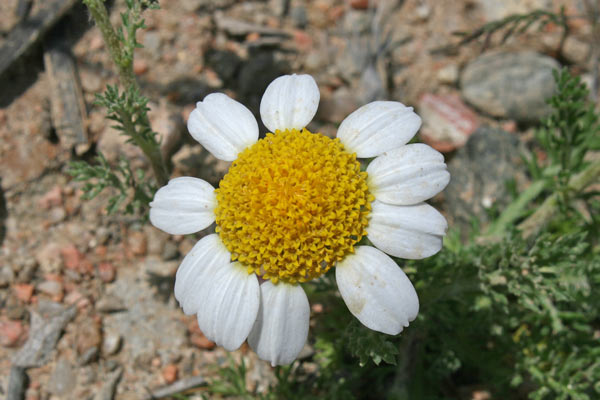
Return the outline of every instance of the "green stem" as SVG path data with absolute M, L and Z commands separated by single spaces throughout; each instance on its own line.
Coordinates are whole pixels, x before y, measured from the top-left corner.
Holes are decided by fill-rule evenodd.
M 516 220 L 523 215 L 523 213 L 531 201 L 533 201 L 544 189 L 547 183 L 543 180 L 539 180 L 530 185 L 526 190 L 521 193 L 517 199 L 506 208 L 495 222 L 491 225 L 486 234 L 489 236 L 500 236 L 505 232 L 507 227 Z
M 88 8 L 92 17 L 98 26 L 110 53 L 111 57 L 117 68 L 121 86 L 129 93 L 140 90 L 133 71 L 133 51 L 135 46 L 132 44 L 135 39 L 135 30 L 131 24 L 125 41 L 121 40 L 112 25 L 106 8 L 103 0 L 83 0 L 83 2 Z M 160 146 L 156 143 L 146 141 L 136 128 L 136 124 L 132 121 L 131 115 L 121 110 L 120 114 L 125 132 L 143 152 L 150 161 L 156 181 L 160 186 L 164 186 L 168 182 L 169 176 L 167 165 L 160 150 Z M 149 120 L 145 119 L 137 122 L 150 129 L 150 125 Z M 136 9 L 135 12 L 141 12 L 141 10 Z
M 128 135 L 132 138 L 134 142 L 144 153 L 150 161 L 154 175 L 159 186 L 163 186 L 166 185 L 169 179 L 169 174 L 159 146 L 154 143 L 146 141 L 137 131 L 134 123 L 131 119 L 130 115 L 124 111 L 120 111 L 120 115 L 124 128 Z
M 534 214 L 518 225 L 518 229 L 522 232 L 523 237 L 526 239 L 537 233 L 553 215 L 557 212 L 559 204 L 559 193 L 554 193 L 546 199 Z M 580 192 L 600 177 L 600 159 L 588 165 L 586 169 L 571 178 L 568 184 L 568 189 L 574 193 Z
M 117 67 L 121 85 L 125 88 L 138 87 L 133 70 L 133 61 L 132 57 L 126 57 L 124 53 L 123 45 L 112 25 L 106 8 L 103 0 L 83 0 L 83 2 L 88 8 L 92 17 L 100 30 L 113 61 Z

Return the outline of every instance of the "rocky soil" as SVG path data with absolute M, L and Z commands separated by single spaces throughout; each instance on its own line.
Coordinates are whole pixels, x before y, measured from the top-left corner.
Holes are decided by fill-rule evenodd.
M 435 200 L 445 209 L 451 225 L 468 226 L 474 217 L 485 222 L 489 211 L 506 204 L 508 193 L 504 182 L 514 179 L 519 189 L 528 184 L 519 158 L 523 151 L 537 151 L 530 146 L 532 125 L 548 111 L 543 102 L 553 89 L 552 69 L 564 64 L 592 85 L 596 79 L 593 69 L 592 24 L 586 17 L 585 1 L 399 0 L 245 0 L 161 0 L 161 10 L 146 12 L 146 26 L 137 39 L 145 46 L 137 51 L 134 70 L 145 93 L 151 100 L 150 119 L 174 165 L 174 176 L 193 175 L 217 185 L 229 165 L 212 157 L 186 133 L 185 122 L 195 103 L 213 91 L 223 91 L 243 102 L 257 115 L 261 95 L 270 81 L 282 74 L 294 72 L 313 74 L 321 90 L 320 110 L 310 128 L 333 136 L 343 118 L 361 105 L 377 99 L 391 99 L 413 106 L 424 120 L 419 139 L 445 153 L 453 176 L 449 189 Z M 0 81 L 0 328 L 0 398 L 9 394 L 9 380 L 27 373 L 23 386 L 25 399 L 148 399 L 153 392 L 179 381 L 209 379 L 216 374 L 215 366 L 227 364 L 227 353 L 203 337 L 194 318 L 183 315 L 172 294 L 175 271 L 182 258 L 202 235 L 171 237 L 133 218 L 105 214 L 106 193 L 91 201 L 81 201 L 81 185 L 65 174 L 69 159 L 89 159 L 99 150 L 112 162 L 124 155 L 143 168 L 149 167 L 139 150 L 124 141 L 105 118 L 104 110 L 93 103 L 95 93 L 118 81 L 98 29 L 90 24 L 83 7 L 76 6 L 60 23 L 66 27 L 83 92 L 90 149 L 79 153 L 60 140 L 50 114 L 51 91 L 40 45 L 35 46 Z M 459 40 L 451 33 L 471 30 L 497 18 L 541 8 L 557 11 L 562 4 L 568 8 L 570 33 L 560 49 L 562 29 L 554 25 L 513 37 L 500 44 L 502 34 L 491 39 L 488 50 L 482 53 L 481 42 L 452 47 Z M 273 378 L 271 368 L 244 347 L 233 355 L 248 365 L 248 384 L 264 392 Z M 0 5 L 0 47 L 19 20 L 19 0 L 3 0 Z M 116 25 L 124 1 L 115 1 L 110 12 Z M 35 0 L 33 10 L 43 2 Z

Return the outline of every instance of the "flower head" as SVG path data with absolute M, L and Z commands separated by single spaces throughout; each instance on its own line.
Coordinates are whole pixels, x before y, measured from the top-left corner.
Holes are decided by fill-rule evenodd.
M 406 275 L 388 255 L 410 259 L 420 259 L 437 253 L 441 248 L 447 225 L 443 216 L 424 202 L 438 193 L 448 184 L 449 176 L 442 155 L 425 144 L 407 144 L 420 127 L 421 121 L 411 108 L 397 102 L 377 101 L 359 108 L 341 123 L 335 140 L 305 129 L 317 111 L 320 93 L 313 78 L 307 75 L 280 76 L 268 86 L 260 105 L 261 120 L 270 131 L 263 139 L 258 140 L 258 125 L 250 110 L 224 94 L 209 94 L 191 114 L 187 126 L 193 137 L 216 157 L 233 163 L 216 190 L 208 182 L 192 177 L 175 178 L 157 192 L 151 205 L 150 220 L 157 227 L 171 234 L 187 234 L 199 231 L 216 221 L 216 232 L 201 239 L 184 259 L 176 275 L 175 295 L 186 314 L 197 314 L 200 328 L 208 338 L 229 350 L 237 349 L 246 339 L 259 356 L 275 365 L 293 362 L 305 343 L 308 332 L 310 310 L 308 300 L 300 283 L 315 279 L 334 267 L 339 290 L 351 313 L 370 329 L 389 334 L 398 334 L 417 316 L 419 304 L 416 292 Z M 375 158 L 362 172 L 357 158 Z M 365 235 L 374 246 L 356 246 Z

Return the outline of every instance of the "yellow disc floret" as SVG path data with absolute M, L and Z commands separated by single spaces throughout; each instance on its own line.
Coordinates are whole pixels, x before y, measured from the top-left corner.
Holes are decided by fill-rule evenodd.
M 233 258 L 247 267 L 248 271 L 276 282 L 280 279 L 288 283 L 305 282 L 323 274 L 349 253 L 353 252 L 354 245 L 364 236 L 373 197 L 369 192 L 366 180 L 367 174 L 360 171 L 360 165 L 354 154 L 348 153 L 338 139 L 331 139 L 320 134 L 314 134 L 305 129 L 303 131 L 291 130 L 268 133 L 266 137 L 240 153 L 216 190 L 217 206 L 215 210 L 217 231 Z

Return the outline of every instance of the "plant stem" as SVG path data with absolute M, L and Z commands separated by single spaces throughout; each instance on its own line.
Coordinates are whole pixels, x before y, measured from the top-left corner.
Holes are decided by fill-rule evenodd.
M 134 39 L 135 29 L 130 27 L 128 33 L 128 37 L 124 40 L 130 42 L 124 43 L 117 33 L 112 25 L 106 8 L 104 4 L 104 0 L 83 0 L 83 2 L 88 8 L 92 17 L 99 28 L 110 53 L 111 57 L 117 68 L 120 82 L 125 91 L 130 93 L 140 90 L 133 71 L 133 45 L 130 41 Z M 131 115 L 123 111 L 121 115 L 125 132 L 143 152 L 149 160 L 151 164 L 155 178 L 159 186 L 164 186 L 168 182 L 169 176 L 167 165 L 163 157 L 158 144 L 147 141 L 138 131 Z M 136 121 L 150 129 L 150 124 L 148 120 Z
M 528 205 L 544 190 L 546 183 L 544 180 L 539 180 L 530 185 L 526 190 L 521 193 L 517 199 L 506 208 L 495 222 L 490 227 L 486 233 L 489 236 L 501 236 L 505 231 L 507 226 L 512 223 L 521 216 Z
M 546 199 L 534 214 L 518 225 L 518 229 L 522 232 L 523 237 L 526 239 L 537 233 L 545 224 L 558 210 L 560 193 L 554 193 Z M 570 179 L 568 185 L 568 190 L 577 193 L 581 191 L 600 177 L 600 159 L 589 165 L 582 171 Z
M 154 143 L 150 143 L 141 136 L 136 129 L 135 124 L 131 119 L 131 115 L 122 111 L 120 116 L 122 120 L 124 128 L 137 146 L 141 149 L 150 161 L 154 175 L 159 186 L 163 186 L 167 184 L 169 178 L 169 174 L 160 149 L 161 148 Z
M 88 8 L 92 17 L 99 28 L 110 53 L 112 59 L 118 69 L 119 78 L 123 88 L 138 87 L 133 70 L 133 58 L 125 57 L 123 53 L 123 44 L 119 38 L 112 25 L 106 8 L 103 0 L 83 0 L 83 2 Z

